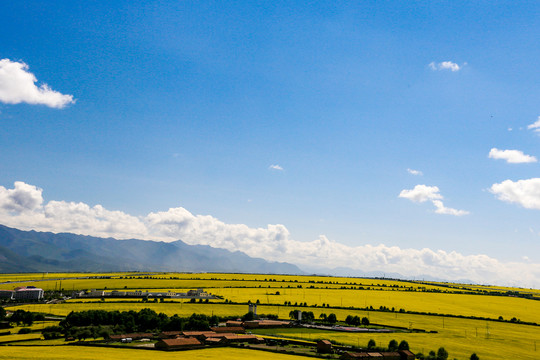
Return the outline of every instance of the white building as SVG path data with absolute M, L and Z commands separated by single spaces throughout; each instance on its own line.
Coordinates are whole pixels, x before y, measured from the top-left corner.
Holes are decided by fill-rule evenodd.
M 37 288 L 33 286 L 29 286 L 27 287 L 18 287 L 14 289 L 13 295 L 13 299 L 18 300 L 39 300 L 43 298 L 44 296 L 44 290 L 40 288 Z

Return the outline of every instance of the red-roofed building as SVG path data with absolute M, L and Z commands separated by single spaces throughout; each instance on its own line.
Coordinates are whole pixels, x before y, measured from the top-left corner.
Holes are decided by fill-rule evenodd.
M 186 338 L 166 339 L 159 340 L 155 345 L 155 349 L 168 350 L 179 350 L 186 349 L 184 350 L 200 348 L 204 346 L 198 339 L 190 337 Z
M 243 327 L 239 326 L 224 326 L 220 327 L 212 327 L 211 330 L 217 333 L 245 333 L 245 329 Z
M 321 340 L 317 341 L 317 352 L 320 353 L 332 353 L 333 351 L 332 343 L 328 340 Z

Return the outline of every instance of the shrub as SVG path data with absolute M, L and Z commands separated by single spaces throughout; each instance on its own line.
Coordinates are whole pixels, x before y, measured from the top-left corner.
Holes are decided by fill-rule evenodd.
M 29 328 L 22 328 L 17 332 L 20 334 L 26 334 L 31 333 L 31 329 Z

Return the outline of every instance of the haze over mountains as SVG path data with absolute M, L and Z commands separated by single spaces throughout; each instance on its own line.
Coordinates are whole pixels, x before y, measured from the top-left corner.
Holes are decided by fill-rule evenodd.
M 328 268 L 317 264 L 300 268 L 293 264 L 285 262 L 273 262 L 258 258 L 251 257 L 242 252 L 216 248 L 206 245 L 190 245 L 180 240 L 169 242 L 133 239 L 121 240 L 66 233 L 58 233 L 33 231 L 25 231 L 0 225 L 0 272 L 6 273 L 29 272 L 97 272 L 134 271 L 208 272 L 262 273 L 283 274 L 303 274 L 310 273 L 324 275 L 355 277 L 372 277 L 407 278 L 401 274 L 393 272 L 373 271 L 367 272 L 347 267 Z M 435 280 L 446 280 L 427 275 L 421 275 L 416 279 Z M 473 282 L 467 279 L 460 282 Z
M 133 239 L 127 240 L 118 240 L 111 238 L 102 238 L 65 233 L 56 234 L 49 232 L 23 231 L 0 225 L 0 272 L 31 272 L 80 271 L 84 272 L 137 271 L 141 270 L 150 271 L 206 272 L 237 272 L 291 274 L 300 274 L 304 273 L 297 266 L 287 263 L 273 262 L 251 257 L 239 251 L 234 252 L 203 245 L 188 245 L 180 240 L 168 243 Z

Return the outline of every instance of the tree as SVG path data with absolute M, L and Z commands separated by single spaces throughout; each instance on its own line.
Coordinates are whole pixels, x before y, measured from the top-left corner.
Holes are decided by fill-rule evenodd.
M 370 322 L 368 318 L 367 317 L 363 317 L 361 321 L 362 325 L 367 326 L 371 323 Z
M 470 358 L 470 360 L 479 360 L 479 358 L 476 353 L 473 353 Z
M 33 313 L 29 312 L 19 309 L 14 312 L 9 319 L 9 321 L 17 324 L 18 325 L 22 323 L 29 326 L 33 325 L 34 317 Z
M 99 336 L 104 338 L 105 339 L 109 339 L 110 337 L 110 335 L 109 330 L 105 329 L 101 329 L 98 333 Z
M 445 347 L 440 347 L 437 352 L 437 355 L 436 360 L 447 360 L 448 358 L 448 352 L 443 348 Z
M 249 312 L 242 316 L 242 321 L 251 321 L 255 319 L 255 316 L 253 312 L 251 311 L 249 311 Z
M 294 320 L 297 320 L 298 318 L 298 310 L 291 310 L 289 313 L 289 317 Z
M 389 342 L 388 349 L 390 351 L 394 351 L 398 350 L 398 342 L 394 339 L 393 339 Z
M 306 322 L 313 322 L 315 320 L 315 316 L 313 312 L 311 311 L 304 311 L 303 313 L 303 317 Z
M 370 339 L 367 346 L 368 349 L 374 349 L 376 347 L 376 343 L 375 340 L 371 339 Z
M 4 308 L 0 306 L 0 321 L 3 321 L 5 319 L 6 313 L 6 312 Z
M 335 314 L 333 313 L 332 313 L 328 315 L 327 319 L 328 323 L 335 324 L 337 322 L 337 318 Z
M 91 331 L 87 329 L 83 329 L 85 330 L 81 330 L 76 333 L 76 337 L 79 341 L 84 340 L 91 337 L 92 335 Z
M 407 341 L 403 340 L 399 343 L 398 350 L 409 350 L 409 345 Z
M 325 323 L 327 320 L 327 314 L 325 313 L 321 313 L 319 317 L 319 319 L 323 320 Z

